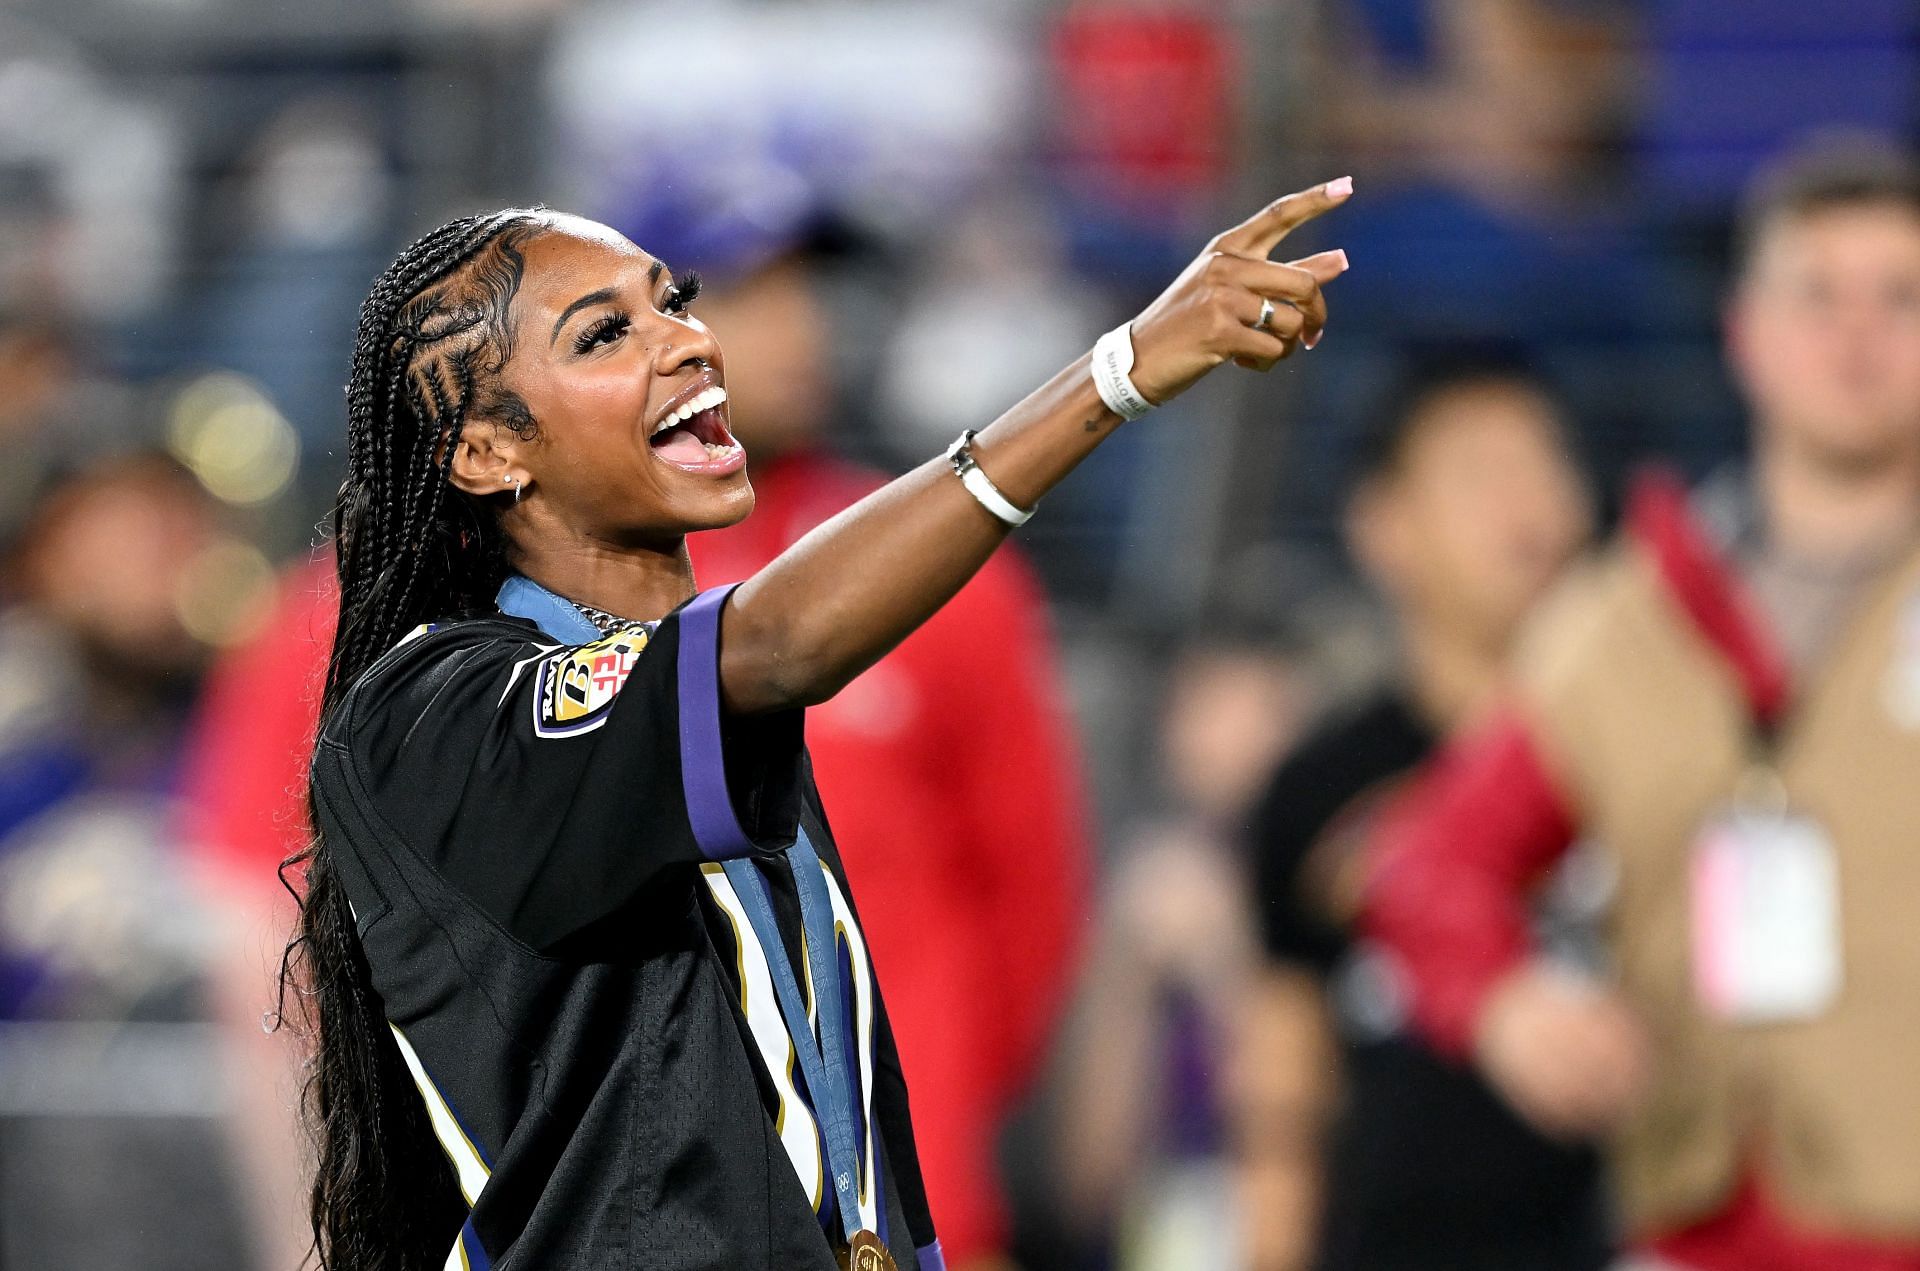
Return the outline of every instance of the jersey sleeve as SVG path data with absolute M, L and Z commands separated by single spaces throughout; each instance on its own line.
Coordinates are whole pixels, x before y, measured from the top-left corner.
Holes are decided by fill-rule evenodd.
M 780 850 L 795 838 L 802 791 L 802 711 L 737 716 L 722 709 L 717 675 L 721 611 L 729 588 L 702 593 L 649 630 L 637 626 L 582 645 L 559 645 L 531 629 L 485 622 L 428 633 L 397 652 L 355 691 L 347 739 L 366 796 L 378 816 L 464 895 L 536 950 L 546 951 L 623 910 L 668 869 Z

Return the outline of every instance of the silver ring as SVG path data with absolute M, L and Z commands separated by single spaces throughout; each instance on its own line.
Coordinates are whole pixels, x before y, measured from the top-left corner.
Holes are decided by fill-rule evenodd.
M 1275 305 L 1271 298 L 1263 298 L 1259 317 L 1252 325 L 1255 330 L 1267 330 L 1271 318 L 1275 311 Z

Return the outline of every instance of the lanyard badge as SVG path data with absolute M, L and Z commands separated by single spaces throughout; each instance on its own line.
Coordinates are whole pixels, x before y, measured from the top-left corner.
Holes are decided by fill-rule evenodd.
M 1831 837 L 1817 821 L 1792 809 L 1778 773 L 1769 765 L 1756 762 L 1735 799 L 1706 821 L 1695 840 L 1692 858 L 1692 932 L 1694 983 L 1701 1005 L 1715 1017 L 1732 1023 L 1757 1024 L 1812 1019 L 1826 1011 L 1837 997 L 1842 981 L 1842 942 L 1837 860 Z

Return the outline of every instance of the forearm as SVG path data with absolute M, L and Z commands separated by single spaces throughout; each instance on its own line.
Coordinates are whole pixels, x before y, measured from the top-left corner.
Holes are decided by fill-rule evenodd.
M 720 657 L 721 692 L 728 708 L 741 713 L 822 702 L 881 657 L 955 594 L 1000 544 L 1008 528 L 972 496 L 943 458 L 929 461 L 817 528 L 732 593 L 727 603 Z M 1344 201 L 1352 187 L 1344 179 L 1281 199 L 1216 238 L 1126 330 L 1133 366 L 1116 371 L 1127 386 L 1114 400 L 1163 404 L 1226 361 L 1262 371 L 1321 335 L 1327 311 L 1319 288 L 1346 268 L 1344 252 L 1326 252 L 1286 264 L 1267 257 L 1292 228 Z M 1094 386 L 1091 355 L 1082 357 L 979 434 L 974 454 L 981 471 L 1017 506 L 1032 507 L 1121 423 Z
M 956 594 L 1005 538 L 1009 528 L 973 498 L 943 457 L 933 458 L 813 530 L 735 591 L 727 606 L 720 662 L 721 688 L 729 709 L 747 712 L 823 702 L 886 653 Z M 1122 422 L 1100 401 L 1084 356 L 979 433 L 973 452 L 982 470 L 1013 503 L 1031 508 Z
M 1326 1130 L 1338 1097 L 1340 1057 L 1320 986 L 1312 976 L 1294 967 L 1272 966 L 1256 976 L 1245 998 L 1228 1054 L 1226 1101 L 1234 1144 L 1235 1184 L 1242 1206 L 1245 1265 L 1252 1271 L 1297 1271 L 1311 1264 L 1318 1224 Z

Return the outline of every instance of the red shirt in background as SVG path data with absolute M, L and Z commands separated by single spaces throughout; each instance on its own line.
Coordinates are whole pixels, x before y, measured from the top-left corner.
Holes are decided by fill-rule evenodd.
M 333 557 L 323 554 L 284 573 L 270 621 L 259 635 L 221 657 L 207 679 L 189 742 L 186 779 L 188 841 L 200 857 L 200 863 L 215 885 L 242 894 L 267 894 L 286 898 L 276 875 L 281 862 L 307 845 L 306 780 L 337 609 Z
M 896 649 L 829 701 L 808 711 L 807 742 L 827 812 L 861 900 L 861 915 L 912 1096 L 916 1143 L 945 1254 L 952 1266 L 1001 1251 L 1008 1231 L 994 1151 L 998 1130 L 1040 1061 L 1065 993 L 1083 920 L 1090 863 L 1079 762 L 1060 689 L 1043 595 L 1025 562 L 1003 547 L 954 599 Z M 747 578 L 812 528 L 885 483 L 884 475 L 824 455 L 799 453 L 752 469 L 757 510 L 737 527 L 690 536 L 690 549 L 701 589 Z

